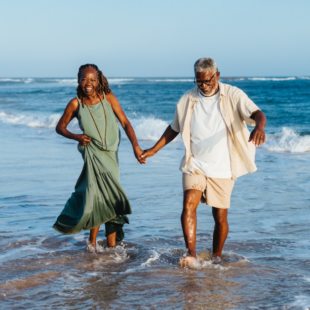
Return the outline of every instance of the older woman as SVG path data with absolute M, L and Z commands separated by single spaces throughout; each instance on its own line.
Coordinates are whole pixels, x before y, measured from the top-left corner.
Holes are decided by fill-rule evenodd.
M 118 148 L 120 141 L 120 133 L 115 115 L 120 122 L 132 144 L 134 153 L 139 162 L 143 162 L 139 157 L 143 152 L 139 146 L 133 129 L 115 96 L 111 91 L 107 80 L 97 66 L 92 64 L 87 64 L 80 67 L 78 74 L 78 80 L 77 97 L 70 101 L 56 127 L 56 132 L 64 137 L 78 141 L 78 149 L 84 160 L 84 166 L 75 187 L 75 191 L 67 202 L 53 227 L 57 231 L 66 234 L 75 234 L 83 230 L 90 230 L 89 242 L 96 248 L 96 238 L 101 224 L 105 223 L 107 242 L 108 246 L 115 246 L 116 241 L 121 241 L 124 237 L 122 226 L 129 222 L 126 214 L 131 214 L 131 208 L 127 197 L 119 181 Z M 67 127 L 71 120 L 76 117 L 83 134 L 74 134 L 68 131 Z

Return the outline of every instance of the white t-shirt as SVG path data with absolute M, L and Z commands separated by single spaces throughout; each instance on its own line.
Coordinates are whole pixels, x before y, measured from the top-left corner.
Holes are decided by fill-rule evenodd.
M 219 92 L 211 97 L 205 97 L 199 91 L 199 101 L 194 110 L 191 121 L 191 151 L 193 155 L 192 162 L 193 167 L 203 173 L 205 176 L 213 178 L 232 178 L 229 149 L 228 144 L 227 129 L 223 118 L 221 114 L 219 102 L 220 102 L 220 96 Z

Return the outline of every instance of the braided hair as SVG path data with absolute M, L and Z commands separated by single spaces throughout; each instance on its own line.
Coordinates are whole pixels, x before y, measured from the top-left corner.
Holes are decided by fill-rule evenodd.
M 96 91 L 100 99 L 100 95 L 103 93 L 107 94 L 112 92 L 111 91 L 108 81 L 101 71 L 100 71 L 96 65 L 92 64 L 86 64 L 81 66 L 80 67 L 78 73 L 78 83 L 79 83 L 82 73 L 83 70 L 87 68 L 91 68 L 96 69 L 99 82 L 98 87 L 97 85 Z M 80 83 L 76 89 L 78 98 L 82 101 L 83 106 L 84 108 L 84 99 L 83 101 L 84 94 L 80 85 Z

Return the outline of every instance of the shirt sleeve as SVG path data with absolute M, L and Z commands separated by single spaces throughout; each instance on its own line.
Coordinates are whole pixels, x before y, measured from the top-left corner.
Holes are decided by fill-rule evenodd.
M 258 106 L 250 99 L 248 97 L 244 92 L 240 90 L 238 94 L 237 100 L 237 104 L 238 110 L 243 120 L 250 126 L 255 126 L 256 124 L 255 120 L 254 120 L 250 118 L 252 114 L 252 113 L 260 110 Z
M 178 107 L 176 106 L 174 119 L 170 124 L 171 127 L 174 131 L 179 133 L 180 131 L 180 127 L 178 113 Z

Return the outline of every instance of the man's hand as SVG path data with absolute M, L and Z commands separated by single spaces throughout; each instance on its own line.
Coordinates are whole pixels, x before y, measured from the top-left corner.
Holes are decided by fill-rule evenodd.
M 86 135 L 82 134 L 78 134 L 80 135 L 76 135 L 76 139 L 81 145 L 86 146 L 90 141 L 91 143 L 91 138 Z
M 146 150 L 145 150 L 141 156 L 140 155 L 141 160 L 144 160 L 146 164 L 146 158 L 154 156 L 157 152 L 153 149 L 155 148 L 151 148 Z
M 134 152 L 135 156 L 138 161 L 138 163 L 142 164 L 146 164 L 146 160 L 142 158 L 141 159 L 141 155 L 142 155 L 144 151 L 139 147 L 141 146 L 138 146 L 134 148 Z
M 253 141 L 251 142 L 257 146 L 261 146 L 262 143 L 265 144 L 266 136 L 265 137 L 264 127 L 262 126 L 257 125 L 251 133 L 250 136 L 248 143 L 249 142 Z
M 253 112 L 250 118 L 256 121 L 256 125 L 253 131 L 251 132 L 250 137 L 248 142 L 252 142 L 256 146 L 261 146 L 262 142 L 264 145 L 265 143 L 266 138 L 264 129 L 266 125 L 266 117 L 262 111 L 258 110 L 258 111 Z

